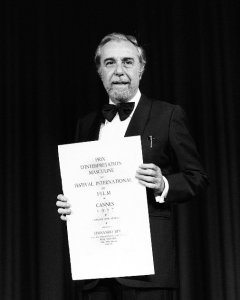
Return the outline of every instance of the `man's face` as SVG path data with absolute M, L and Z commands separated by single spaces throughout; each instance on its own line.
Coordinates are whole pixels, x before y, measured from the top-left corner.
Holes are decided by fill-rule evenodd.
M 133 98 L 136 93 L 138 89 L 140 81 L 142 72 L 142 67 L 139 61 L 138 52 L 137 48 L 129 41 L 110 41 L 102 47 L 101 51 L 100 66 L 98 70 L 104 86 L 111 99 L 114 103 L 126 102 Z

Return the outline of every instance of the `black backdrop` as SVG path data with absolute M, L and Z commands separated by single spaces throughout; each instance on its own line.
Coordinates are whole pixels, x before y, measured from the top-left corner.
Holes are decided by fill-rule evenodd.
M 52 299 L 77 299 L 76 285 L 71 279 L 65 226 L 59 219 L 55 207 L 56 195 L 61 192 L 57 152 L 57 144 L 72 142 L 75 124 L 78 117 L 104 102 L 105 93 L 95 72 L 93 58 L 96 45 L 105 34 L 113 31 L 134 34 L 145 48 L 149 62 L 141 84 L 141 91 L 150 96 L 181 105 L 187 112 L 191 129 L 196 141 L 211 183 L 207 192 L 194 201 L 180 205 L 177 209 L 177 231 L 181 288 L 180 299 L 189 300 L 197 299 L 230 300 L 240 299 L 240 251 L 239 150 L 237 122 L 239 117 L 240 75 L 240 40 L 238 28 L 239 2 L 219 0 L 177 1 L 125 1 L 95 3 L 91 1 L 75 4 L 71 1 L 42 1 L 35 2 L 3 1 L 1 5 L 1 62 L 0 151 L 1 155 L 0 178 L 1 203 L 0 214 L 0 297 L 5 300 Z

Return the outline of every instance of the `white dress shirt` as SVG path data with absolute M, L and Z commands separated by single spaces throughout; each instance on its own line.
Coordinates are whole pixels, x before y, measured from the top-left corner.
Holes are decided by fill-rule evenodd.
M 118 112 L 112 121 L 110 122 L 106 120 L 104 124 L 102 123 L 100 130 L 99 136 L 99 140 L 120 138 L 124 137 L 125 133 L 130 122 L 132 116 L 137 106 L 141 96 L 139 89 L 136 94 L 129 102 L 135 102 L 134 108 L 128 118 L 122 121 L 120 120 Z M 111 100 L 112 99 L 109 99 L 109 103 L 115 105 Z
M 106 120 L 104 124 L 101 124 L 99 135 L 99 140 L 103 140 L 108 139 L 106 140 L 112 139 L 110 140 L 117 139 L 125 137 L 124 136 L 131 119 L 134 112 L 139 102 L 141 95 L 140 90 L 138 90 L 136 94 L 129 102 L 135 102 L 134 108 L 129 117 L 125 120 L 121 121 L 118 114 L 114 117 L 114 119 L 110 122 Z M 165 187 L 161 195 L 155 196 L 156 201 L 160 203 L 163 203 L 167 195 L 169 189 L 169 185 L 167 180 L 163 175 L 164 184 L 165 182 Z M 110 100 L 112 99 L 108 99 L 110 104 L 115 104 Z

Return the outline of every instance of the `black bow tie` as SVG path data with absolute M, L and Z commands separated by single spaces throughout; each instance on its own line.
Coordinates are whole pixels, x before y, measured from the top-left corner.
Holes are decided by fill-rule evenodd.
M 121 121 L 122 121 L 128 118 L 128 117 L 131 113 L 133 110 L 135 103 L 133 102 L 127 102 L 125 103 L 121 103 L 117 105 L 109 104 L 105 104 L 102 109 L 102 113 L 105 119 L 107 119 L 110 123 L 118 112 Z

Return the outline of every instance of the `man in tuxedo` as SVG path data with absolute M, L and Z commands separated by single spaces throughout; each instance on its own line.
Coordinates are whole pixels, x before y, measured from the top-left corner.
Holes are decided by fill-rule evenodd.
M 93 111 L 78 122 L 76 138 L 75 142 L 121 138 L 125 136 L 141 135 L 143 162 L 136 171 L 136 177 L 142 185 L 146 187 L 147 193 L 155 275 L 141 276 L 85 281 L 80 284 L 83 298 L 96 300 L 105 299 L 121 299 L 150 300 L 173 299 L 173 291 L 178 288 L 178 275 L 176 263 L 176 251 L 174 231 L 174 222 L 173 205 L 187 200 L 193 197 L 207 185 L 207 177 L 200 162 L 199 156 L 194 142 L 187 128 L 185 114 L 181 107 L 165 102 L 148 98 L 139 91 L 139 84 L 143 74 L 146 62 L 144 51 L 135 38 L 124 34 L 113 33 L 104 37 L 97 48 L 95 58 L 98 73 L 109 96 L 109 104 L 105 105 L 101 111 Z M 71 199 L 67 199 L 64 195 L 58 195 L 57 207 L 62 220 L 67 220 L 67 215 L 71 214 L 70 205 Z

